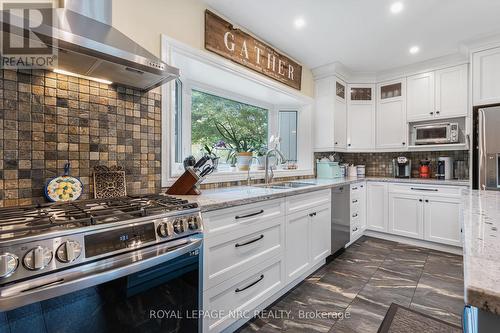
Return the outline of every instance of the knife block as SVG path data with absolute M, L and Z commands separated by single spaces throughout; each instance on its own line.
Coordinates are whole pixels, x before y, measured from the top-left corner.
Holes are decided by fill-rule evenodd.
M 197 186 L 200 182 L 200 177 L 196 174 L 192 168 L 188 168 L 175 182 L 166 192 L 166 194 L 179 195 L 197 195 L 201 194 L 201 193 Z

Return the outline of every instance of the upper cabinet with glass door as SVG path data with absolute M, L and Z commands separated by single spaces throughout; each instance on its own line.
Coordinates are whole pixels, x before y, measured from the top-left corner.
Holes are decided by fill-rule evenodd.
M 375 85 L 371 84 L 349 84 L 348 104 L 347 137 L 347 148 L 350 150 L 362 150 L 375 148 Z
M 406 148 L 407 127 L 406 118 L 406 102 L 405 97 L 406 85 L 405 87 L 406 79 L 377 84 L 377 90 L 376 127 L 376 147 L 383 149 L 392 149 L 397 148 L 402 149 Z

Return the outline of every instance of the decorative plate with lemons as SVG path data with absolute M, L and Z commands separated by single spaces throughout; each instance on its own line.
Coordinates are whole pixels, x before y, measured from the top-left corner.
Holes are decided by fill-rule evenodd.
M 48 200 L 53 201 L 70 201 L 77 200 L 81 195 L 83 191 L 83 185 L 79 179 L 74 177 L 69 176 L 69 163 L 65 165 L 64 171 L 64 175 L 53 178 L 48 181 L 45 188 L 45 193 Z

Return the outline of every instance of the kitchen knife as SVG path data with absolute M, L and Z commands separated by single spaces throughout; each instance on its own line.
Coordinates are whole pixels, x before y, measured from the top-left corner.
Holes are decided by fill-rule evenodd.
M 196 170 L 199 170 L 210 158 L 210 157 L 206 155 L 202 157 L 196 162 L 196 164 L 192 167 Z

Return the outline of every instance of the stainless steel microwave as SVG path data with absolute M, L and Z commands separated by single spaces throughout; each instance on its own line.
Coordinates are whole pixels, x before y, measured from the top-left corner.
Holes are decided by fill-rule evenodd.
M 447 144 L 452 143 L 459 143 L 459 127 L 458 123 L 433 123 L 431 124 L 422 124 L 413 126 L 413 132 L 415 146 L 416 145 Z

